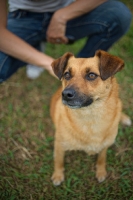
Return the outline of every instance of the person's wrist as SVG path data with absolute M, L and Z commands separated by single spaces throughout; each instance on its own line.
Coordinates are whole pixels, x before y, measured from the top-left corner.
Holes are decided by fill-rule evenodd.
M 66 18 L 65 12 L 64 14 L 62 10 L 59 10 L 55 12 L 53 18 L 61 24 L 66 25 L 67 21 L 67 16 Z

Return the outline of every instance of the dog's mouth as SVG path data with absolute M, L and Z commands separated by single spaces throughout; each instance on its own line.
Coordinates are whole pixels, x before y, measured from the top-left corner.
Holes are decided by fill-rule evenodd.
M 93 99 L 89 99 L 88 101 L 84 102 L 76 101 L 78 100 L 72 101 L 67 101 L 62 99 L 63 104 L 69 107 L 69 108 L 76 109 L 89 106 L 90 105 L 93 103 Z
M 87 96 L 84 94 L 79 94 L 76 92 L 74 91 L 76 90 L 70 91 L 69 89 L 69 92 L 67 88 L 67 90 L 65 89 L 62 93 L 62 100 L 63 104 L 67 106 L 72 109 L 76 109 L 89 106 L 90 105 L 93 103 L 93 98 L 89 96 Z
M 63 104 L 67 106 L 72 109 L 76 109 L 81 108 L 81 104 L 73 102 L 68 102 L 64 100 L 62 100 Z

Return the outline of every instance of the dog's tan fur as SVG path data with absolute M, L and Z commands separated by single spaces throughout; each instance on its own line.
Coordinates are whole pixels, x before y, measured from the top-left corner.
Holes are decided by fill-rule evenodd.
M 110 146 L 114 143 L 118 130 L 118 126 L 121 116 L 122 105 L 120 100 L 118 96 L 118 85 L 116 79 L 114 78 L 114 74 L 122 69 L 125 63 L 119 58 L 111 55 L 103 51 L 97 51 L 93 58 L 75 58 L 71 53 L 67 53 L 63 56 L 52 63 L 53 70 L 56 75 L 62 82 L 62 87 L 55 94 L 52 99 L 51 104 L 51 116 L 55 125 L 56 131 L 55 137 L 54 156 L 54 172 L 52 178 L 54 185 L 59 185 L 64 179 L 64 155 L 65 151 L 70 150 L 83 150 L 89 154 L 98 154 L 98 158 L 96 166 L 96 176 L 99 182 L 101 182 L 105 179 L 107 174 L 106 169 L 106 152 L 109 146 Z M 85 101 L 84 99 L 90 100 L 90 96 L 94 101 L 88 105 L 82 106 L 80 104 L 78 108 L 70 105 L 64 105 L 62 102 L 62 92 L 67 88 L 73 88 L 78 94 L 79 100 Z M 97 75 L 94 80 L 88 80 L 86 77 L 92 73 Z M 122 117 L 123 121 L 129 120 L 128 117 L 123 115 Z M 78 100 L 75 100 L 76 106 Z

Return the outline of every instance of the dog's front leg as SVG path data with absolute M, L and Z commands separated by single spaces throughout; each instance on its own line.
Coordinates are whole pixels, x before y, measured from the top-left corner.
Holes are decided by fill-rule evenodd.
M 104 149 L 99 153 L 97 162 L 96 167 L 96 177 L 100 183 L 101 182 L 104 181 L 107 175 L 106 168 L 106 156 L 107 148 Z
M 52 180 L 54 185 L 57 186 L 61 184 L 64 180 L 64 153 L 65 153 L 60 143 L 60 141 L 59 143 L 56 139 L 55 141 L 54 148 L 54 172 L 52 176 Z

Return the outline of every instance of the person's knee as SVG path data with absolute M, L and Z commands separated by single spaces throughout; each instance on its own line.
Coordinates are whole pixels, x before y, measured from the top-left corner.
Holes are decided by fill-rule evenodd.
M 5 73 L 5 72 L 2 68 L 2 71 L 0 71 L 0 83 L 2 83 L 7 80 L 9 76 L 7 75 L 9 74 Z
M 122 2 L 116 1 L 110 1 L 110 9 L 114 16 L 113 18 L 115 23 L 117 23 L 119 27 L 120 30 L 123 34 L 126 33 L 130 26 L 132 18 L 132 15 L 130 11 Z
M 0 73 L 0 84 L 7 80 L 7 77 Z
M 5 54 L 2 52 L 0 52 L 0 83 L 1 83 L 8 79 L 12 73 L 11 59 L 10 58 L 7 54 Z

